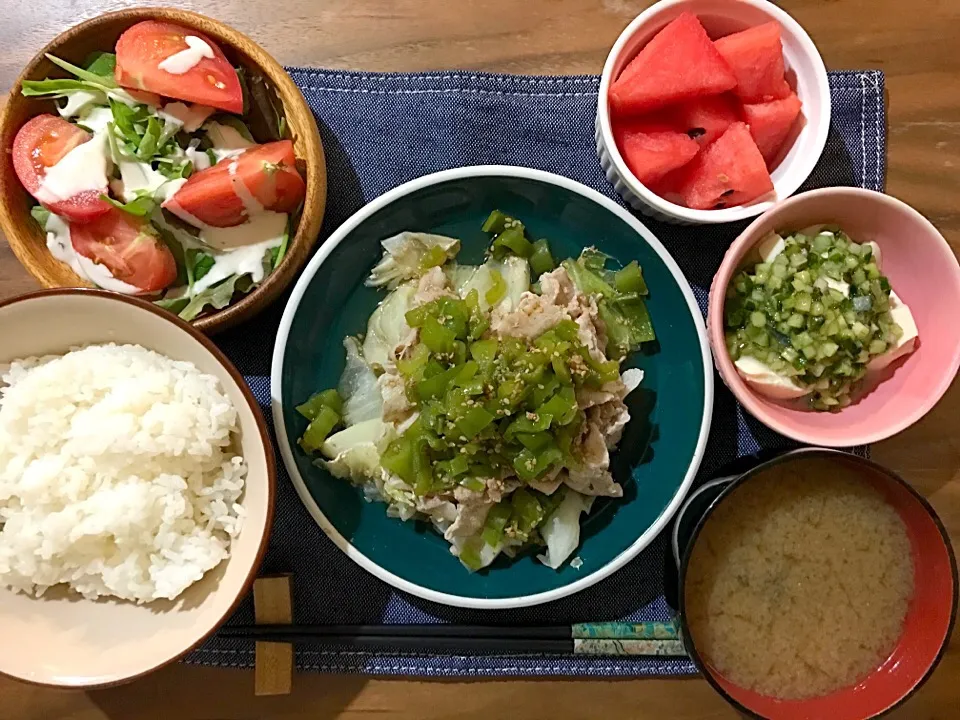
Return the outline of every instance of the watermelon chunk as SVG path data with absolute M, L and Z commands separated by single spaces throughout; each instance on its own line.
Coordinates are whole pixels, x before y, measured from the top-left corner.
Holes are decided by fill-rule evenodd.
M 690 12 L 684 12 L 657 33 L 630 63 L 624 69 L 611 87 L 609 99 L 614 110 L 622 114 L 640 114 L 677 102 L 701 96 L 722 93 L 736 86 L 736 78 L 708 37 L 698 18 Z
M 726 93 L 721 95 L 701 97 L 681 104 L 667 110 L 669 114 L 668 122 L 674 127 L 694 139 L 703 147 L 709 145 L 722 135 L 731 124 L 741 120 L 737 101 L 730 94 Z
M 781 149 L 800 113 L 802 103 L 794 92 L 782 99 L 756 104 L 744 104 L 743 110 L 752 135 L 761 153 L 768 165 L 773 161 Z
M 695 209 L 718 209 L 747 203 L 773 190 L 773 184 L 764 160 L 745 123 L 739 122 L 730 125 L 724 134 L 712 144 L 703 150 L 684 172 L 678 191 L 686 206 Z
M 632 172 L 642 184 L 649 186 L 668 173 L 689 163 L 698 153 L 700 146 L 684 132 L 677 131 L 658 123 L 614 121 L 613 131 L 617 146 L 626 163 Z
M 736 94 L 746 102 L 762 102 L 786 97 L 791 91 L 784 77 L 784 64 L 781 39 L 781 29 L 777 22 L 770 22 L 718 39 L 713 43 L 735 75 L 737 80 Z
M 650 188 L 653 192 L 662 198 L 678 205 L 684 205 L 684 200 L 681 190 L 685 181 L 685 178 L 694 163 L 691 163 L 686 166 L 679 168 L 668 173 L 659 180 L 652 184 Z

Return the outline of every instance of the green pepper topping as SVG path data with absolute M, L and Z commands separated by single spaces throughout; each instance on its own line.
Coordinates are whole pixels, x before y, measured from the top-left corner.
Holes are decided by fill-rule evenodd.
M 318 393 L 312 396 L 308 401 L 296 407 L 297 412 L 310 421 L 315 420 L 322 408 L 328 407 L 338 414 L 342 414 L 343 401 L 336 389 L 329 389 Z
M 305 452 L 315 452 L 320 449 L 327 437 L 340 422 L 341 418 L 339 414 L 328 406 L 324 405 L 320 409 L 300 439 L 299 444 Z
M 556 264 L 550 250 L 547 239 L 540 239 L 533 243 L 533 250 L 529 260 L 532 276 L 536 278 L 543 274 L 555 270 Z

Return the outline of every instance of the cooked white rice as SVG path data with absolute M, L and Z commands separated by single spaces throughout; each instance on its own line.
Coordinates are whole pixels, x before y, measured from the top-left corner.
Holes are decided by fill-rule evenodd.
M 58 356 L 16 360 L 2 376 L 0 398 L 0 585 L 36 595 L 63 582 L 88 598 L 110 595 L 140 603 L 175 597 L 229 555 L 231 541 L 240 531 L 244 510 L 238 503 L 247 469 L 238 451 L 238 413 L 214 376 L 202 373 L 192 363 L 174 360 L 136 345 L 93 345 Z

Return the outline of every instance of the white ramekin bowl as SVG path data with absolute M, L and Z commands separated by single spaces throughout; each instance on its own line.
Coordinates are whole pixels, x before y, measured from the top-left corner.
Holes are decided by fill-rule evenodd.
M 598 156 L 608 179 L 628 204 L 640 212 L 656 219 L 678 224 L 715 224 L 741 220 L 757 216 L 795 192 L 811 174 L 825 147 L 830 123 L 831 94 L 825 67 L 817 48 L 802 27 L 784 11 L 766 0 L 663 0 L 651 6 L 627 26 L 613 46 L 604 65 L 599 86 L 596 122 L 596 143 Z M 782 40 L 787 80 L 803 103 L 802 118 L 794 132 L 792 144 L 771 173 L 775 192 L 746 205 L 715 210 L 695 210 L 678 205 L 662 198 L 639 182 L 628 168 L 615 143 L 608 100 L 610 87 L 622 70 L 651 38 L 685 10 L 697 15 L 711 37 L 716 38 L 771 21 L 776 21 L 782 28 Z

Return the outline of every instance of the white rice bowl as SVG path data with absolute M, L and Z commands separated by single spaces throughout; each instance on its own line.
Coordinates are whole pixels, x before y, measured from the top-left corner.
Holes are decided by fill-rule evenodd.
M 35 596 L 60 583 L 91 599 L 107 595 L 141 603 L 174 598 L 229 556 L 231 542 L 241 530 L 244 511 L 239 502 L 248 468 L 239 452 L 238 413 L 214 376 L 200 372 L 192 363 L 173 360 L 138 345 L 91 345 L 60 356 L 15 360 L 0 376 L 0 584 Z

